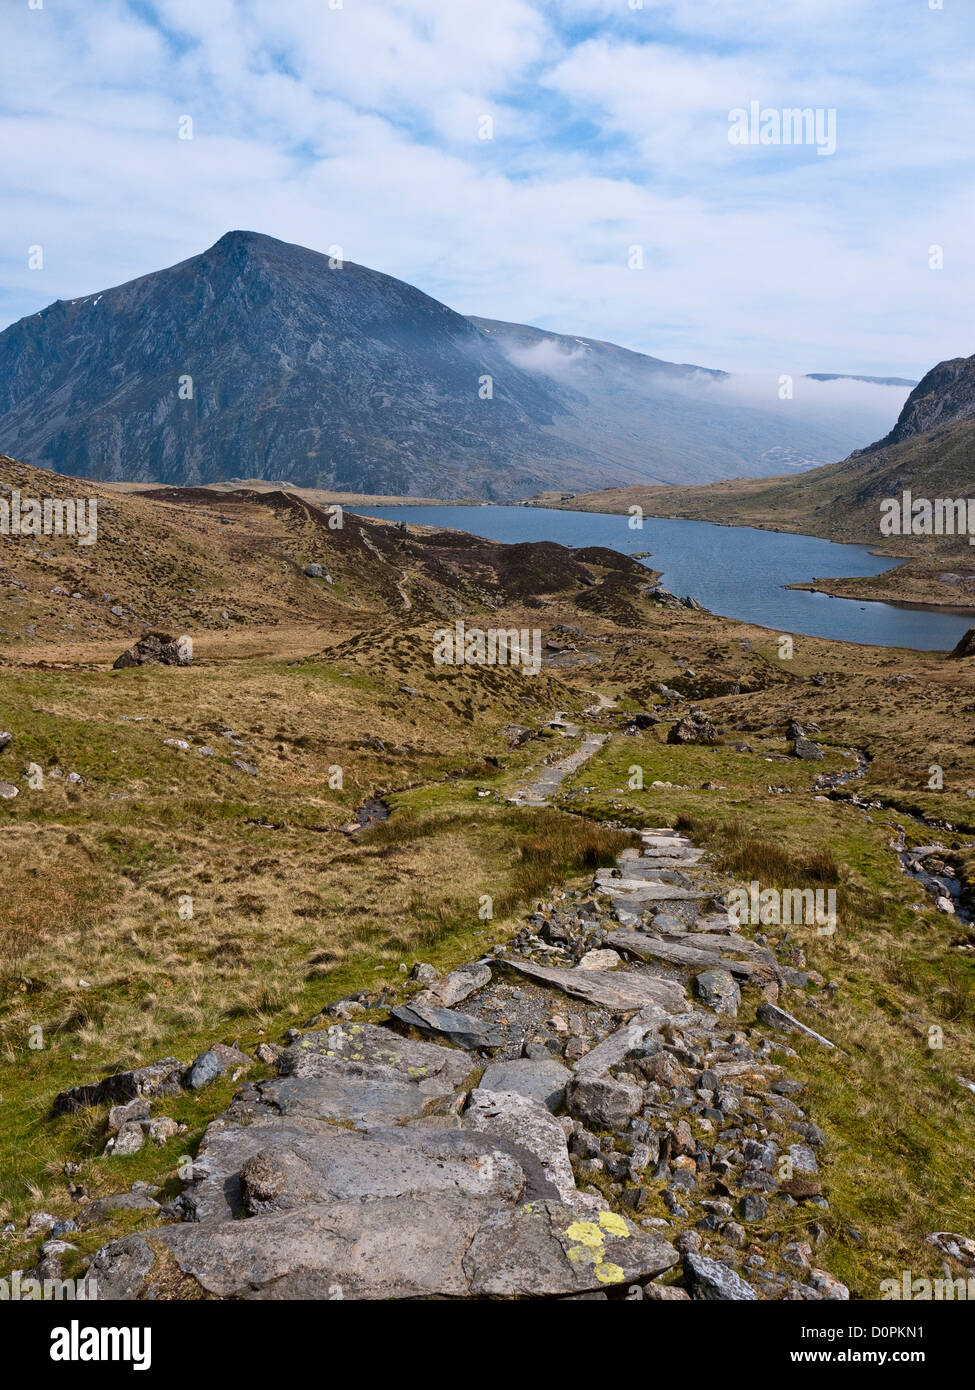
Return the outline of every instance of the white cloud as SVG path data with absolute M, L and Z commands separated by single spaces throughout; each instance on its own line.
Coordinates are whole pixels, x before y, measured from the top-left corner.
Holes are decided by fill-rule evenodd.
M 969 229 L 975 209 L 969 134 L 975 119 L 971 15 L 919 13 L 918 0 L 646 0 L 642 12 L 616 0 L 347 0 L 339 11 L 317 0 L 166 0 L 140 9 L 121 0 L 62 0 L 39 11 L 5 11 L 0 104 L 4 205 L 2 322 L 58 298 L 79 296 L 197 253 L 232 227 L 248 227 L 322 249 L 339 242 L 347 256 L 411 281 L 461 310 L 616 341 L 663 357 L 734 369 L 837 370 L 916 376 L 940 358 L 972 352 L 973 269 Z M 836 104 L 840 122 L 837 156 L 729 146 L 726 112 L 754 98 L 769 104 Z M 195 140 L 178 141 L 176 121 L 184 113 L 194 116 Z M 27 270 L 27 246 L 45 246 L 45 271 Z M 928 270 L 928 247 L 944 245 L 945 271 Z M 477 139 L 477 119 L 494 116 L 494 140 Z M 632 245 L 643 247 L 644 270 L 626 268 Z

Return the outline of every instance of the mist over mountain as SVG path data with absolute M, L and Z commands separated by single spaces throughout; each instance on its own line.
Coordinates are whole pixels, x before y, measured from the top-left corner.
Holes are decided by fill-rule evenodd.
M 844 424 L 736 397 L 727 373 L 669 362 L 598 341 L 460 315 L 417 289 L 379 272 L 252 232 L 234 231 L 199 256 L 100 293 L 56 303 L 0 332 L 0 447 L 10 454 L 63 473 L 102 479 L 192 484 L 247 477 L 374 494 L 513 500 L 545 488 L 579 489 L 644 482 L 702 482 L 777 469 L 805 468 L 840 456 L 863 439 Z

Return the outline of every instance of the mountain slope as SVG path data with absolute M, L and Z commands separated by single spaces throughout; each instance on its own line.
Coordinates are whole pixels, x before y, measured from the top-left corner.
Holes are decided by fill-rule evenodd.
M 199 256 L 101 293 L 56 303 L 0 332 L 0 450 L 59 472 L 101 479 L 190 484 L 253 477 L 354 492 L 511 500 L 545 488 L 576 489 L 650 481 L 700 481 L 752 472 L 761 462 L 805 466 L 843 452 L 835 432 L 718 397 L 705 388 L 724 374 L 671 364 L 593 340 L 564 338 L 535 329 L 465 318 L 406 283 L 349 262 L 335 268 L 326 256 L 254 232 L 230 232 Z M 563 372 L 566 349 L 586 359 Z
M 567 412 L 556 420 L 554 430 L 565 442 L 588 448 L 597 440 L 600 452 L 620 468 L 638 468 L 650 483 L 703 482 L 741 475 L 763 465 L 804 467 L 836 457 L 848 449 L 851 435 L 845 430 L 794 418 L 792 413 L 739 402 L 733 394 L 720 389 L 732 379 L 727 372 L 686 364 L 676 364 L 595 339 L 558 334 L 537 328 L 474 317 L 470 321 L 497 342 L 510 360 L 574 394 Z

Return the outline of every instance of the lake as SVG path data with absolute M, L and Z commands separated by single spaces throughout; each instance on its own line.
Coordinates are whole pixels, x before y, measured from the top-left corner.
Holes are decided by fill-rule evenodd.
M 651 552 L 642 562 L 662 573 L 662 586 L 679 596 L 691 595 L 713 613 L 789 633 L 920 650 L 950 650 L 975 620 L 973 612 L 957 614 L 836 598 L 828 595 L 785 589 L 784 585 L 826 577 L 873 576 L 892 566 L 891 559 L 872 555 L 864 547 L 838 544 L 812 537 L 692 521 L 644 517 L 642 530 L 630 530 L 627 516 L 520 507 L 443 505 L 351 509 L 368 516 L 465 531 L 501 542 L 552 541 L 571 547 L 602 546 L 624 553 Z

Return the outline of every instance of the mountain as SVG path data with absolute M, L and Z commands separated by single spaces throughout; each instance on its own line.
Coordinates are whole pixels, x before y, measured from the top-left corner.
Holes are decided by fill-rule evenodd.
M 803 467 L 846 453 L 852 441 L 843 432 L 742 403 L 720 389 L 726 374 L 661 361 L 608 344 L 462 316 L 406 283 L 348 261 L 337 267 L 325 255 L 252 232 L 234 231 L 201 255 L 109 290 L 52 305 L 0 332 L 0 448 L 31 463 L 91 478 L 195 485 L 245 476 L 355 492 L 510 500 L 541 489 L 714 479 L 754 472 L 761 463 Z

